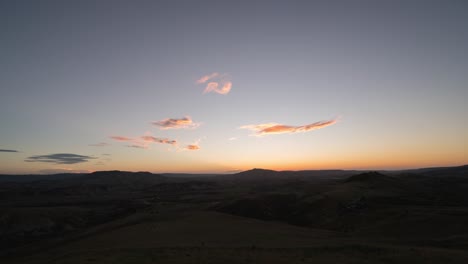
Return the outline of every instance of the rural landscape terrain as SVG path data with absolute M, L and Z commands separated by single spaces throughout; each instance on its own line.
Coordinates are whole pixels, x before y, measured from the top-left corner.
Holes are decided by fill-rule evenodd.
M 102 171 L 86 174 L 24 175 L 0 175 L 0 263 L 259 263 L 468 263 L 468 165 L 457 167 L 434 168 L 398 171 L 360 171 L 338 170 L 306 171 L 278 171 L 255 169 L 234 174 L 211 175 L 189 174 L 154 174 L 147 172 Z
M 0 264 L 220 264 L 291 264 L 468 263 L 468 0 L 412 0 L 290 0 L 259 0 L 243 1 L 221 0 L 100 0 L 0 0 Z

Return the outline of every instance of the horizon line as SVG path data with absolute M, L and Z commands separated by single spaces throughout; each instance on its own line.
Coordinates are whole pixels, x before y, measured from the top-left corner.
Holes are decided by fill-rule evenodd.
M 276 170 L 264 168 L 260 168 L 256 167 L 250 169 L 244 170 L 235 170 L 219 172 L 159 172 L 139 170 L 134 171 L 130 170 L 102 170 L 83 172 L 85 171 L 73 171 L 67 172 L 67 171 L 52 173 L 39 173 L 41 172 L 33 173 L 0 173 L 0 176 L 9 175 L 9 176 L 18 175 L 18 176 L 25 175 L 48 175 L 71 174 L 90 174 L 98 172 L 122 172 L 139 173 L 164 174 L 175 174 L 198 175 L 230 175 L 249 171 L 256 170 L 262 170 L 278 172 L 290 172 L 313 171 L 358 171 L 356 172 L 376 171 L 380 172 L 385 171 L 394 172 L 403 171 L 407 171 L 425 169 L 437 169 L 450 168 L 463 167 L 468 166 L 468 162 L 467 164 L 456 165 L 452 166 L 441 166 L 419 167 L 392 169 L 338 169 L 340 168 L 332 169 L 312 169 L 290 170 Z

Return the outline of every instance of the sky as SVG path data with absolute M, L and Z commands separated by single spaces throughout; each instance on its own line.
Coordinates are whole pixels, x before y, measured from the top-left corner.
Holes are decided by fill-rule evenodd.
M 256 168 L 283 170 L 328 169 L 397 169 L 468 164 L 468 3 L 464 1 L 204 1 L 86 1 L 44 1 L 6 0 L 0 3 L 0 173 L 20 174 L 115 170 L 165 172 L 226 173 Z

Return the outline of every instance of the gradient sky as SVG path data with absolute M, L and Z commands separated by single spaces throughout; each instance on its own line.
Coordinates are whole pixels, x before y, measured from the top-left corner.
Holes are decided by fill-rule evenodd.
M 229 172 L 257 167 L 281 170 L 319 169 L 393 169 L 468 164 L 468 1 L 127 1 L 39 1 L 5 0 L 0 3 L 0 173 L 45 173 L 67 171 L 123 170 L 161 172 Z

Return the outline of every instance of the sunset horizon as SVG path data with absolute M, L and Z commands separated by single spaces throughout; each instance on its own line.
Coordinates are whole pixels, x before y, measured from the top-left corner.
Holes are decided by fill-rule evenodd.
M 2 69 L 0 107 L 0 174 L 26 174 L 67 171 L 75 172 L 108 170 L 202 173 L 221 173 L 259 167 L 277 170 L 344 169 L 372 170 L 468 165 L 468 130 L 466 101 L 468 97 L 467 58 L 468 35 L 464 26 L 466 5 L 460 3 L 404 4 L 362 3 L 354 5 L 322 2 L 274 3 L 182 3 L 142 1 L 135 4 L 120 2 L 94 4 L 88 1 L 55 3 L 47 1 L 25 4 L 8 1 L 2 4 Z

